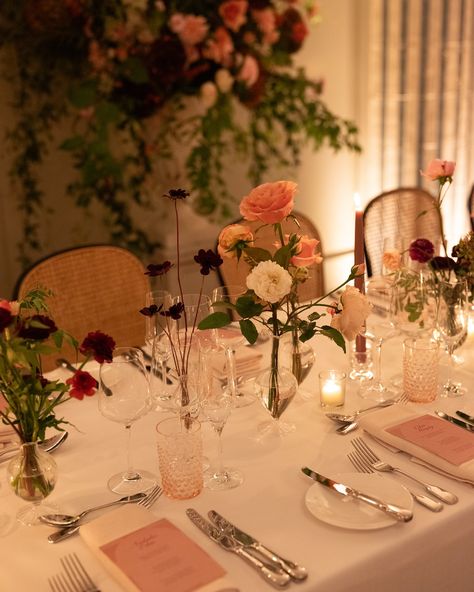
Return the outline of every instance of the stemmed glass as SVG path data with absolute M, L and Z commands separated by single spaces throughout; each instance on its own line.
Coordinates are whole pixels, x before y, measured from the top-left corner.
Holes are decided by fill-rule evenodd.
M 231 320 L 230 324 L 225 327 L 215 330 L 215 334 L 216 342 L 226 350 L 230 350 L 235 352 L 237 348 L 243 345 L 246 341 L 240 329 L 239 323 L 237 319 L 238 315 L 233 307 L 239 297 L 245 294 L 246 290 L 242 285 L 228 285 L 226 286 L 220 286 L 214 289 L 211 296 L 211 305 L 214 312 L 220 312 L 226 314 Z M 253 403 L 256 399 L 252 393 L 243 391 L 239 383 L 243 380 L 244 376 L 236 377 L 236 382 L 231 386 L 232 393 L 236 398 L 234 403 L 236 407 L 243 407 Z
M 381 402 L 393 397 L 396 393 L 383 383 L 381 379 L 381 374 L 382 346 L 385 341 L 397 334 L 389 320 L 390 316 L 391 290 L 392 289 L 391 282 L 383 277 L 377 277 L 369 280 L 366 290 L 366 296 L 373 306 L 373 311 L 378 318 L 371 326 L 369 339 L 373 340 L 375 354 L 373 358 L 374 366 L 374 376 L 372 381 L 366 381 L 362 383 L 359 394 L 363 397 L 372 399 Z
M 454 365 L 454 358 L 453 354 L 455 349 L 467 332 L 468 318 L 468 294 L 467 285 L 464 279 L 452 282 L 444 281 L 439 282 L 438 287 L 438 294 L 437 329 L 440 336 L 444 342 L 447 348 L 450 360 L 448 380 L 443 384 L 440 394 L 441 397 L 455 397 L 464 395 L 467 392 L 460 382 L 453 381 L 452 374 Z
M 222 437 L 222 432 L 229 417 L 235 401 L 232 392 L 232 385 L 235 379 L 234 369 L 235 367 L 232 361 L 233 352 L 224 348 L 217 348 L 203 353 L 203 367 L 205 371 L 202 375 L 202 379 L 205 384 L 203 388 L 205 395 L 201 404 L 201 416 L 210 423 L 217 436 L 218 453 L 216 464 L 209 467 L 204 476 L 204 483 L 207 488 L 214 490 L 224 490 L 238 487 L 243 481 L 243 476 L 241 472 L 233 468 L 226 467 L 223 462 Z M 223 369 L 226 376 L 224 381 L 220 375 Z
M 148 375 L 145 366 L 142 353 L 137 347 L 116 347 L 112 363 L 101 364 L 99 375 L 99 409 L 103 416 L 110 420 L 125 425 L 127 437 L 127 470 L 114 475 L 108 480 L 108 487 L 114 492 L 121 495 L 130 495 L 147 490 L 156 484 L 156 476 L 148 471 L 132 469 L 131 460 L 131 430 L 132 424 L 149 411 L 151 404 Z

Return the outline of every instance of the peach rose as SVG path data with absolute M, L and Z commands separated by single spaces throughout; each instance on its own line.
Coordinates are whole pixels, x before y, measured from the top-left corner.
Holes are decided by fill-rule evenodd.
M 251 190 L 249 194 L 242 199 L 240 206 L 240 212 L 243 218 L 250 221 L 259 220 L 267 224 L 272 224 L 280 222 L 290 214 L 294 206 L 294 198 L 297 188 L 297 184 L 290 181 L 278 181 L 276 182 L 264 183 Z
M 360 333 L 364 331 L 364 322 L 371 312 L 372 306 L 364 294 L 361 294 L 359 290 L 352 286 L 347 286 L 340 299 L 340 304 L 343 309 L 332 317 L 331 326 L 341 332 L 345 339 L 351 341 Z
M 226 65 L 230 65 L 230 58 L 234 50 L 234 45 L 231 37 L 227 30 L 223 27 L 219 27 L 215 30 L 213 39 L 209 39 L 203 52 L 205 57 L 220 64 Z
M 237 77 L 240 80 L 244 82 L 247 87 L 251 87 L 257 82 L 259 75 L 259 66 L 257 61 L 254 57 L 247 53 L 244 58 L 243 62 Z
M 385 268 L 390 271 L 395 271 L 401 268 L 401 253 L 396 249 L 387 249 L 383 254 L 382 263 Z
M 238 243 L 244 243 L 246 244 L 252 242 L 254 238 L 250 228 L 246 225 L 232 224 L 227 226 L 220 232 L 218 240 L 218 245 L 217 249 L 219 254 L 221 257 L 232 258 L 237 257 L 238 253 L 235 247 Z
M 195 45 L 203 41 L 208 32 L 208 24 L 205 17 L 190 14 L 176 13 L 171 18 L 169 22 L 170 29 L 177 34 L 184 45 Z
M 246 21 L 246 14 L 248 6 L 247 0 L 227 0 L 221 4 L 219 8 L 219 13 L 225 25 L 234 32 L 237 32 Z
M 451 179 L 455 171 L 456 163 L 452 161 L 448 161 L 439 159 L 432 159 L 427 166 L 425 171 L 421 171 L 422 175 L 434 181 L 448 178 Z
M 297 247 L 297 254 L 291 258 L 290 262 L 297 267 L 307 267 L 317 263 L 321 263 L 323 259 L 320 253 L 316 253 L 315 251 L 320 241 L 316 239 L 308 237 L 307 235 L 301 235 Z

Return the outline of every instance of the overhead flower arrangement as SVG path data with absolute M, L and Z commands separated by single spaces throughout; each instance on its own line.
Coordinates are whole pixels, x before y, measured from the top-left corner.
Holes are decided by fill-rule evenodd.
M 151 253 L 157 245 L 134 220 L 134 208 L 154 208 L 159 202 L 153 198 L 161 165 L 176 158 L 176 145 L 185 150 L 178 168 L 186 173 L 195 209 L 205 215 L 224 217 L 232 212 L 232 198 L 226 182 L 226 159 L 243 158 L 250 181 L 258 184 L 271 165 L 292 166 L 298 163 L 302 146 L 308 141 L 316 150 L 325 142 L 333 148 L 358 150 L 355 125 L 332 114 L 321 100 L 322 82 L 309 79 L 293 62 L 293 56 L 301 48 L 318 10 L 312 0 L 3 0 L 0 21 L 0 46 L 4 60 L 4 73 L 15 92 L 13 104 L 17 117 L 7 136 L 13 150 L 12 178 L 18 184 L 19 206 L 23 214 L 22 256 L 25 261 L 40 245 L 40 218 L 44 197 L 37 177 L 46 151 L 58 145 L 71 156 L 76 172 L 67 189 L 78 207 L 89 208 L 98 202 L 107 214 L 111 240 L 141 253 Z

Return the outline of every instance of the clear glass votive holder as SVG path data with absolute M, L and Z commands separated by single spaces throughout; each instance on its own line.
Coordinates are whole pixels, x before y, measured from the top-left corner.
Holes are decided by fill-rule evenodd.
M 404 341 L 403 346 L 403 391 L 410 401 L 421 403 L 430 402 L 436 399 L 438 388 L 439 362 L 439 342 L 426 338 L 409 338 Z
M 344 405 L 345 401 L 346 379 L 346 373 L 334 370 L 328 370 L 326 371 L 320 371 L 319 376 L 320 401 L 321 407 L 340 407 Z
M 349 378 L 353 380 L 370 380 L 374 378 L 372 352 L 372 340 L 366 336 L 365 343 L 365 347 L 362 351 L 358 351 L 358 344 L 356 340 L 352 340 L 349 344 L 349 363 L 350 367 Z
M 172 499 L 189 499 L 197 496 L 203 490 L 203 450 L 201 432 L 201 425 L 198 420 L 187 417 L 176 416 L 164 419 L 156 425 L 159 467 L 164 495 Z

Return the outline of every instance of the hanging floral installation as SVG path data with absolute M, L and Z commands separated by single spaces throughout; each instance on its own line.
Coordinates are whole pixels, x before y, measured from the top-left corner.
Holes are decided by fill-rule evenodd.
M 3 0 L 0 18 L 0 48 L 3 61 L 2 74 L 12 88 L 15 118 L 8 130 L 7 140 L 13 160 L 11 173 L 23 218 L 21 254 L 24 264 L 41 246 L 41 214 L 45 199 L 39 178 L 44 156 L 58 146 L 70 156 L 74 169 L 67 191 L 77 207 L 87 209 L 98 203 L 105 209 L 111 241 L 143 254 L 151 254 L 157 245 L 137 222 L 134 209 L 158 209 L 156 174 L 161 163 L 177 158 L 176 145 L 184 149 L 179 166 L 185 172 L 196 212 L 221 220 L 232 215 L 236 205 L 226 180 L 230 165 L 240 159 L 246 168 L 248 180 L 254 184 L 260 183 L 270 167 L 294 167 L 298 164 L 302 147 L 308 143 L 316 150 L 325 143 L 334 149 L 359 150 L 355 125 L 333 114 L 321 99 L 323 82 L 311 79 L 294 62 L 294 54 L 300 50 L 318 13 L 312 0 Z

